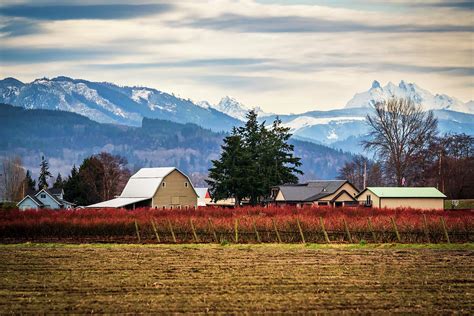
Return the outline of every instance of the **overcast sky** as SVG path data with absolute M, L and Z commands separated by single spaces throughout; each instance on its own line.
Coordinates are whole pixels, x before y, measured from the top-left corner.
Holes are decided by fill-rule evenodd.
M 367 90 L 376 78 L 383 86 L 389 81 L 396 83 L 403 79 L 436 93 L 445 93 L 465 101 L 474 100 L 474 1 L 418 1 L 400 0 L 384 1 L 370 0 L 352 1 L 336 0 L 186 1 L 71 1 L 14 1 L 2 0 L 0 6 L 0 77 L 14 77 L 26 82 L 42 77 L 68 76 L 96 81 L 108 81 L 123 85 L 147 86 L 196 100 L 215 102 L 227 94 L 250 106 L 260 106 L 267 111 L 283 113 L 342 107 L 355 93 Z

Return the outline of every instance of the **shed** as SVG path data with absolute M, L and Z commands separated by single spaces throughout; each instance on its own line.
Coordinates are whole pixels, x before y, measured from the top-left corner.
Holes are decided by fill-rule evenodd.
M 444 209 L 444 200 L 446 196 L 436 188 L 432 187 L 367 187 L 357 196 L 357 200 L 366 207 L 391 208 L 405 207 L 421 209 Z

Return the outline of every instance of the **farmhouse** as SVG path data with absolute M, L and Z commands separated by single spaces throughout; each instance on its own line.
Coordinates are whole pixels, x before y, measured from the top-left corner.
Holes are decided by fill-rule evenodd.
M 73 208 L 73 203 L 68 202 L 64 200 L 64 193 L 63 189 L 57 189 L 53 188 L 51 189 L 42 189 L 36 192 L 31 192 L 26 195 L 17 205 L 20 210 L 33 209 L 40 209 L 44 208 L 49 209 L 69 209 Z
M 176 168 L 172 167 L 165 167 L 161 168 L 142 168 L 130 178 L 120 196 L 110 200 L 87 206 L 89 208 L 123 208 L 134 209 L 140 207 L 167 208 L 193 208 L 197 206 L 198 196 L 189 178 L 182 172 Z
M 444 199 L 447 197 L 441 192 L 433 187 L 367 187 L 357 196 L 357 200 L 362 204 L 368 207 L 387 208 L 406 207 L 424 209 L 444 209 Z
M 300 184 L 289 184 L 272 187 L 272 198 L 271 203 L 277 205 L 294 205 L 301 206 L 305 205 L 322 206 L 333 206 L 337 207 L 344 206 L 357 205 L 358 203 L 355 197 L 359 192 L 356 187 L 346 180 L 318 180 Z

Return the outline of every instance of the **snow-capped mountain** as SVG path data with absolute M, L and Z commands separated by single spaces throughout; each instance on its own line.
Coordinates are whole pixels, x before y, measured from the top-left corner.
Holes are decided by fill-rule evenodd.
M 377 103 L 392 98 L 407 98 L 412 99 L 415 103 L 420 104 L 427 110 L 439 110 L 443 109 L 474 114 L 472 104 L 465 103 L 455 98 L 442 94 L 433 94 L 427 90 L 421 88 L 413 83 L 407 83 L 403 80 L 397 85 L 390 82 L 382 88 L 379 82 L 375 80 L 369 90 L 361 93 L 357 93 L 352 99 L 347 102 L 346 108 L 350 108 L 369 107 L 373 106 Z
M 259 116 L 267 116 L 272 114 L 265 112 L 258 106 L 254 107 L 250 107 L 241 103 L 234 98 L 227 96 L 223 97 L 218 104 L 211 104 L 207 101 L 203 101 L 199 102 L 199 105 L 205 108 L 213 108 L 219 111 L 237 119 L 244 121 L 247 113 L 252 109 L 256 111 Z
M 230 97 L 225 97 L 217 104 L 212 104 L 206 101 L 194 102 L 155 89 L 144 87 L 124 87 L 109 83 L 93 82 L 62 77 L 51 79 L 42 78 L 27 84 L 10 77 L 0 81 L 0 102 L 32 109 L 55 109 L 78 113 L 100 123 L 115 123 L 136 126 L 140 126 L 143 118 L 156 118 L 181 123 L 193 123 L 215 131 L 228 131 L 234 126 L 242 124 L 248 111 L 253 108 L 259 115 L 259 119 L 270 123 L 277 115 L 264 112 L 261 108 L 248 106 Z M 443 94 L 434 95 L 412 83 L 401 81 L 398 86 L 390 83 L 383 87 L 375 80 L 368 91 L 356 94 L 347 104 L 345 108 L 327 111 L 312 111 L 299 114 L 279 115 L 284 125 L 289 127 L 296 138 L 355 152 L 360 151 L 359 141 L 368 131 L 365 119 L 375 103 L 394 97 L 412 98 L 416 102 L 424 105 L 426 109 L 432 109 L 439 122 L 439 129 L 441 133 L 453 132 L 474 135 L 474 114 L 474 101 L 464 103 L 457 99 Z
M 140 126 L 143 117 L 164 119 L 180 123 L 194 123 L 218 131 L 227 131 L 233 126 L 241 122 L 211 107 L 205 108 L 197 105 L 192 102 L 158 90 L 144 87 L 122 87 L 111 83 L 93 82 L 65 77 L 58 77 L 52 79 L 42 78 L 29 83 L 24 83 L 13 78 L 0 79 L 0 103 L 6 103 L 31 109 L 54 109 L 72 112 L 83 115 L 101 123 L 116 123 L 136 126 Z

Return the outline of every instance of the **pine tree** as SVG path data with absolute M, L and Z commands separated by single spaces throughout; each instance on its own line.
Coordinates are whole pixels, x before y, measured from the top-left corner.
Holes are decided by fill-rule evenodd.
M 270 129 L 265 128 L 265 122 L 258 124 L 257 115 L 252 109 L 247 115 L 247 121 L 244 126 L 233 130 L 232 135 L 224 139 L 223 151 L 220 159 L 212 162 L 213 166 L 210 170 L 208 183 L 214 200 L 231 197 L 235 197 L 237 205 L 243 198 L 247 198 L 252 205 L 257 204 L 270 195 L 271 187 L 286 183 L 295 183 L 299 180 L 295 174 L 303 174 L 297 167 L 301 166 L 300 158 L 294 157 L 293 153 L 294 147 L 288 143 L 291 136 L 289 129 L 281 125 L 281 121 L 277 118 Z
M 74 164 L 70 174 L 64 184 L 64 190 L 65 200 L 72 202 L 77 204 L 80 193 L 79 191 L 80 179 L 78 171 L 75 165 Z
M 48 187 L 48 178 L 52 178 L 52 176 L 50 172 L 49 171 L 49 165 L 46 159 L 42 155 L 42 160 L 40 166 L 40 174 L 38 180 L 38 187 L 40 190 L 44 188 L 47 189 Z
M 55 181 L 53 185 L 53 188 L 58 189 L 62 189 L 64 188 L 65 180 L 64 182 L 60 173 L 58 173 L 58 174 Z
M 33 179 L 32 179 L 30 170 L 27 170 L 25 178 L 25 187 L 26 191 L 35 191 L 36 189 L 36 181 Z
M 205 180 L 210 186 L 209 190 L 214 201 L 227 198 L 234 198 L 236 206 L 240 205 L 241 200 L 248 196 L 249 188 L 248 170 L 251 164 L 250 154 L 244 149 L 242 138 L 234 127 L 231 135 L 225 138 L 222 147 L 222 153 L 220 159 L 212 161 L 213 165 L 209 170 L 209 180 Z

